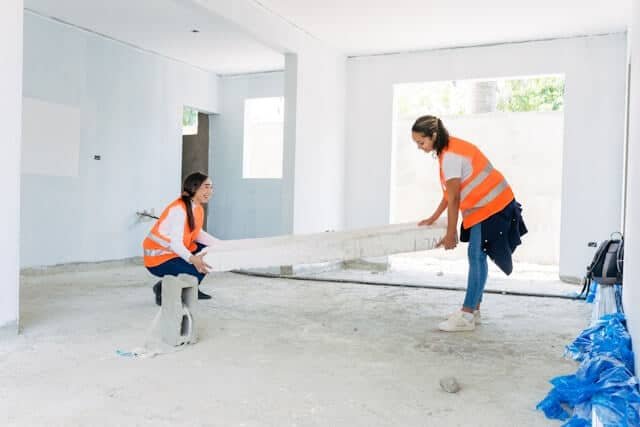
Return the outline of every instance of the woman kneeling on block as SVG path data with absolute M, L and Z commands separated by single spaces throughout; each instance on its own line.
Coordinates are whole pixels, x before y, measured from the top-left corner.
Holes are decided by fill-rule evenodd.
M 187 274 L 196 277 L 200 284 L 211 267 L 204 262 L 203 255 L 195 255 L 205 247 L 212 245 L 218 240 L 203 230 L 204 216 L 204 210 L 203 205 L 207 203 L 213 194 L 213 187 L 211 179 L 206 175 L 196 172 L 186 177 L 184 182 L 182 195 L 166 207 L 143 242 L 144 256 L 144 265 L 155 277 L 163 277 L 167 275 L 176 276 L 180 274 Z M 162 282 L 158 281 L 153 287 L 156 305 L 161 305 L 161 290 Z M 198 290 L 198 299 L 209 299 L 212 297 Z
M 461 311 L 451 314 L 446 321 L 439 324 L 439 330 L 450 332 L 473 330 L 480 321 L 480 305 L 488 273 L 487 254 L 498 267 L 508 275 L 513 271 L 512 253 L 521 242 L 520 238 L 527 230 L 521 215 L 521 206 L 515 199 L 511 188 L 501 173 L 493 167 L 487 158 L 475 145 L 449 135 L 441 120 L 433 116 L 422 116 L 416 120 L 412 128 L 412 138 L 421 150 L 435 155 L 439 160 L 441 185 L 444 194 L 440 204 L 431 217 L 421 221 L 418 225 L 431 225 L 447 210 L 448 225 L 446 234 L 439 244 L 447 250 L 455 249 L 458 242 L 457 224 L 459 210 L 462 214 L 460 241 L 469 242 L 468 249 L 469 269 L 465 299 Z

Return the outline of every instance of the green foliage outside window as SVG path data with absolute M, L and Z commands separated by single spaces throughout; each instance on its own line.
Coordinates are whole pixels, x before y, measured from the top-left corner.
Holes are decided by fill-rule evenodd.
M 183 130 L 183 135 L 193 135 L 197 134 L 198 130 L 198 111 L 189 107 L 184 107 L 183 110 L 182 126 Z
M 498 103 L 497 107 L 498 111 L 509 112 L 552 111 L 559 111 L 563 109 L 563 100 L 565 84 L 564 78 L 556 77 L 543 77 L 518 80 L 505 80 L 503 87 L 498 90 Z
M 460 81 L 444 81 L 400 84 L 394 86 L 395 110 L 397 119 L 404 120 L 412 120 L 423 114 L 431 114 L 439 116 L 472 114 L 470 104 L 477 80 L 464 80 Z M 496 94 L 496 112 L 539 112 L 562 111 L 564 107 L 564 100 L 565 80 L 563 76 L 538 77 L 513 79 L 501 79 L 495 80 Z

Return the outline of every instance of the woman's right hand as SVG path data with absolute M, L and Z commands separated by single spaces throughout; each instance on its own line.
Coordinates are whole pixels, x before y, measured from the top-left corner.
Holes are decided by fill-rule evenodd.
M 434 224 L 438 218 L 439 217 L 433 216 L 423 220 L 418 223 L 418 226 L 429 226 Z
M 189 259 L 190 262 L 194 265 L 198 272 L 205 274 L 209 273 L 211 266 L 210 266 L 203 260 L 204 254 L 200 254 L 202 255 L 192 255 Z

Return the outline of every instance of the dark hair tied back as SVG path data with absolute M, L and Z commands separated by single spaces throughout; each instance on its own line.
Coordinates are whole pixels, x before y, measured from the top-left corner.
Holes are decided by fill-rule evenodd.
M 208 178 L 208 176 L 199 172 L 195 172 L 186 177 L 183 184 L 183 190 L 181 196 L 182 201 L 184 202 L 187 214 L 187 218 L 190 230 L 193 231 L 195 227 L 195 221 L 192 206 L 192 199 L 197 191 Z
M 421 133 L 425 136 L 433 137 L 435 134 L 434 149 L 438 157 L 444 149 L 447 148 L 449 141 L 449 134 L 447 130 L 440 119 L 431 115 L 427 115 L 418 117 L 412 127 L 412 132 Z

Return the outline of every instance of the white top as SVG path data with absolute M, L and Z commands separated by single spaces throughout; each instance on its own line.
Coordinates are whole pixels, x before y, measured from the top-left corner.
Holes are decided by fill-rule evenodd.
M 170 243 L 169 248 L 183 259 L 190 263 L 189 259 L 192 254 L 184 245 L 184 229 L 187 218 L 185 210 L 180 206 L 174 206 L 169 211 L 165 220 L 160 223 L 159 229 L 159 233 L 170 238 Z M 206 246 L 214 245 L 219 240 L 214 237 L 202 229 L 196 237 L 196 242 L 200 243 Z
M 473 170 L 471 162 L 469 158 L 450 152 L 443 153 L 442 166 L 442 170 L 445 182 L 451 179 L 460 178 L 463 182 L 472 175 Z

